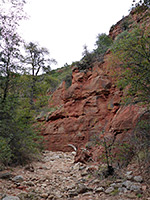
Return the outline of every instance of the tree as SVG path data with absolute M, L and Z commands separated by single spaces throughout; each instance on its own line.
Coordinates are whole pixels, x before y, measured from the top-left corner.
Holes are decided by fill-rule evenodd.
M 20 57 L 20 50 L 19 48 L 21 44 L 22 40 L 20 36 L 18 34 L 16 30 L 17 30 L 19 21 L 24 17 L 22 11 L 22 3 L 20 8 L 20 4 L 16 4 L 15 6 L 10 4 L 10 8 L 9 11 L 0 10 L 1 14 L 0 15 L 0 84 L 2 89 L 1 90 L 0 97 L 2 102 L 5 102 L 6 98 L 7 98 L 8 92 L 10 85 L 11 79 L 13 79 L 13 72 L 17 73 L 16 72 L 21 69 L 19 65 L 18 65 Z
M 119 74 L 118 80 L 118 84 L 121 88 L 125 89 L 126 88 L 127 93 L 126 97 L 128 101 L 136 103 L 139 102 L 146 104 L 149 108 L 150 102 L 150 46 L 149 27 L 145 28 L 146 27 L 140 27 L 142 28 L 136 27 L 138 28 L 134 28 L 131 32 L 126 33 L 121 39 L 116 40 L 112 48 L 113 54 L 119 61 L 120 62 L 119 69 L 116 70 Z M 117 60 L 116 66 L 118 65 L 118 61 Z
M 31 42 L 29 44 L 25 45 L 25 50 L 27 55 L 24 57 L 22 61 L 27 65 L 28 73 L 29 74 L 31 74 L 31 85 L 30 98 L 30 102 L 33 108 L 34 106 L 34 100 L 36 93 L 36 88 L 37 76 L 42 72 L 46 72 L 46 73 L 50 72 L 51 68 L 51 66 L 50 68 L 51 63 L 55 63 L 57 62 L 53 59 L 50 59 L 47 57 L 49 54 L 48 50 L 46 48 L 42 48 L 38 46 L 38 45 Z
M 23 11 L 23 1 L 11 0 L 13 1 L 4 1 L 0 8 L 0 164 L 23 163 L 31 159 L 33 155 L 38 149 L 38 136 L 33 128 L 32 123 L 32 118 L 33 116 L 29 106 L 26 103 L 19 93 L 18 79 L 21 78 L 19 74 L 22 70 L 22 66 L 20 62 L 21 55 L 20 54 L 20 46 L 22 43 L 22 38 L 17 34 L 17 29 L 19 25 L 19 21 L 24 18 Z M 5 2 L 9 3 L 2 9 L 2 6 Z M 8 6 L 10 8 L 7 10 Z
M 95 45 L 96 47 L 95 52 L 99 54 L 100 55 L 104 55 L 106 52 L 110 47 L 112 43 L 112 39 L 107 35 L 104 33 L 100 34 L 98 34 L 97 39 Z

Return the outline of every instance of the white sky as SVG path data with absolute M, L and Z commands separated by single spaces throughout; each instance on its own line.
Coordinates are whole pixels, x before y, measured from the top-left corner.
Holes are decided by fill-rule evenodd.
M 128 15 L 132 2 L 132 0 L 29 0 L 25 7 L 25 11 L 27 12 L 30 17 L 27 21 L 21 24 L 21 33 L 23 38 L 28 42 L 39 42 L 40 46 L 45 47 L 50 51 L 50 57 L 56 59 L 58 63 L 56 66 L 52 66 L 53 70 L 55 68 L 62 67 L 66 63 L 70 64 L 74 61 L 78 61 L 82 58 L 83 46 L 86 44 L 89 50 L 93 50 L 96 37 L 100 33 L 104 33 L 108 34 L 109 30 L 112 25 L 117 23 L 122 17 Z

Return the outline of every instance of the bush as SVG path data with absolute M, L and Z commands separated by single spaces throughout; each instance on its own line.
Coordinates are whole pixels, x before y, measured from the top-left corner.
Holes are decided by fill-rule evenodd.
M 4 163 L 2 164 L 8 165 L 8 163 L 10 163 L 12 155 L 11 152 L 11 150 L 8 143 L 6 139 L 2 137 L 0 137 L 0 163 Z
M 88 69 L 94 67 L 92 66 L 94 55 L 94 54 L 89 52 L 86 45 L 85 44 L 84 49 L 83 54 L 82 52 L 83 57 L 80 61 L 75 63 L 77 67 L 79 70 L 80 71 L 85 71 L 90 70 Z
M 97 39 L 95 45 L 97 48 L 95 49 L 95 53 L 99 55 L 104 55 L 106 52 L 111 46 L 113 41 L 112 40 L 109 36 L 104 33 L 100 34 L 97 36 Z
M 27 162 L 29 162 L 39 153 L 40 145 L 41 141 L 40 143 L 41 138 L 38 134 L 36 130 L 33 126 L 32 113 L 29 107 L 21 102 L 16 98 L 13 97 L 15 96 L 12 96 L 6 99 L 8 100 L 3 104 L 1 104 L 0 109 L 0 144 L 1 148 L 0 153 L 0 162 L 6 164 L 13 164 L 11 163 L 19 164 L 23 164 Z
M 71 86 L 72 82 L 72 74 L 73 73 L 69 74 L 65 77 L 65 80 L 64 78 L 66 88 L 69 88 Z
M 101 162 L 106 164 L 107 168 L 105 172 L 104 171 L 104 176 L 107 177 L 114 174 L 114 170 L 119 167 L 120 168 L 126 167 L 130 162 L 133 157 L 133 151 L 132 146 L 129 141 L 121 141 L 117 139 L 117 135 L 121 133 L 116 133 L 112 136 L 107 136 L 103 135 L 103 130 L 100 135 L 96 135 L 98 134 L 92 136 L 90 142 L 90 146 L 91 148 L 91 144 L 103 147 L 103 149 L 100 154 L 99 158 Z
M 115 41 L 112 48 L 113 55 L 114 59 L 113 62 L 115 66 L 114 67 L 114 71 L 117 70 L 118 80 L 118 86 L 121 88 L 126 90 L 126 102 L 131 101 L 134 103 L 142 103 L 147 105 L 148 107 L 150 104 L 150 99 L 148 98 L 150 94 L 150 67 L 149 69 L 150 63 L 149 54 L 150 44 L 149 31 L 149 27 L 136 27 L 138 28 L 134 28 L 131 32 L 125 32 L 120 35 L 120 38 Z M 118 66 L 120 67 L 118 71 Z
M 149 167 L 150 159 L 150 111 L 147 111 L 142 115 L 137 124 L 135 129 L 134 130 L 133 135 L 131 139 L 132 145 L 134 149 L 134 153 L 137 158 L 140 165 L 142 164 L 142 166 L 147 168 L 148 171 L 150 171 Z

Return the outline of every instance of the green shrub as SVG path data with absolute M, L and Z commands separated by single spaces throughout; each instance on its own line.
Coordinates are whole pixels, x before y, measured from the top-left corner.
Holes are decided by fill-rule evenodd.
M 8 143 L 6 139 L 0 136 L 0 163 L 2 163 L 6 165 L 8 165 L 8 163 L 10 163 L 12 155 L 11 152 L 11 150 Z
M 0 162 L 4 163 L 5 164 L 10 164 L 14 163 L 17 164 L 23 164 L 27 162 L 30 162 L 39 152 L 41 147 L 41 143 L 42 139 L 38 134 L 35 127 L 33 127 L 33 122 L 32 118 L 33 114 L 30 108 L 22 102 L 12 96 L 8 97 L 4 104 L 1 104 L 0 109 L 0 147 L 1 145 L 0 152 Z
M 142 114 L 134 130 L 133 135 L 131 138 L 131 143 L 133 147 L 135 156 L 137 157 L 140 166 L 142 163 L 143 168 L 147 168 L 147 171 L 150 172 L 149 166 L 150 158 L 150 112 L 148 109 L 148 111 Z
M 72 74 L 73 73 L 69 74 L 65 77 L 65 80 L 64 78 L 66 88 L 69 88 L 71 86 L 72 82 Z
M 86 45 L 84 45 L 84 49 L 83 54 L 82 52 L 83 57 L 80 61 L 75 63 L 75 67 L 76 65 L 79 71 L 84 71 L 85 72 L 91 68 L 93 67 L 94 55 L 93 53 L 89 52 Z
M 104 33 L 100 34 L 98 34 L 97 39 L 95 45 L 96 46 L 95 53 L 99 55 L 104 55 L 106 52 L 111 46 L 113 41 L 112 40 L 109 36 Z

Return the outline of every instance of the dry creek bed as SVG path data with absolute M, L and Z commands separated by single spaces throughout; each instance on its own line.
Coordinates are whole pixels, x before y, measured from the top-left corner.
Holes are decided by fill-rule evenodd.
M 6 170 L 0 172 L 0 199 L 3 200 L 55 200 L 60 199 L 65 200 L 69 199 L 82 200 L 120 200 L 139 199 L 143 199 L 150 200 L 150 197 L 143 195 L 150 189 L 144 182 L 140 175 L 135 176 L 132 170 L 124 172 L 124 175 L 115 179 L 102 179 L 98 176 L 91 175 L 91 171 L 96 174 L 98 170 L 98 166 L 93 164 L 74 163 L 74 158 L 75 152 L 70 153 L 56 152 L 45 151 L 42 156 L 42 159 L 24 167 L 9 168 Z

